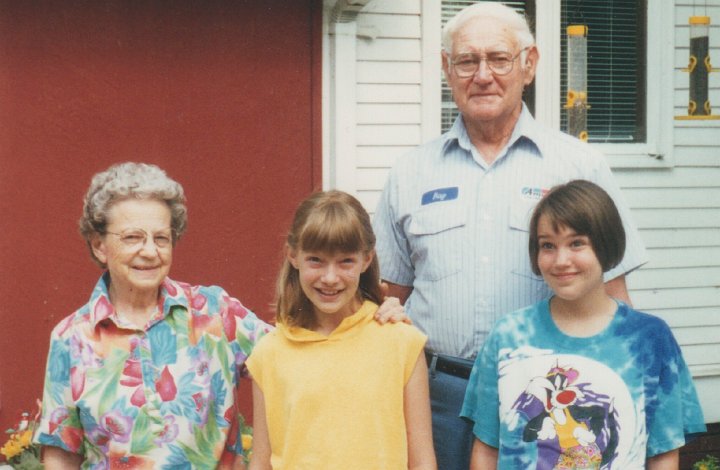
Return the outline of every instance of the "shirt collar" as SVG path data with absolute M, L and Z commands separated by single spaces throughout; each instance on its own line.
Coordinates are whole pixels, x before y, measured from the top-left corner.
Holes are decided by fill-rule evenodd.
M 507 149 L 511 148 L 519 142 L 526 141 L 535 147 L 538 151 L 538 156 L 542 157 L 544 153 L 545 141 L 543 137 L 544 133 L 542 128 L 533 117 L 523 102 L 521 113 L 511 135 Z M 443 149 L 443 156 L 452 145 L 456 145 L 471 153 L 472 145 L 463 120 L 462 114 L 458 114 L 452 126 L 443 136 Z
M 296 342 L 321 342 L 340 339 L 353 332 L 353 327 L 357 325 L 371 322 L 378 307 L 375 303 L 365 300 L 359 310 L 350 316 L 344 318 L 338 327 L 327 336 L 317 332 L 300 327 L 289 327 L 279 322 L 276 329 L 289 340 Z
M 110 277 L 108 272 L 105 272 L 98 281 L 93 290 L 89 303 L 89 318 L 93 328 L 97 327 L 99 323 L 105 320 L 113 321 L 118 326 L 120 323 L 115 310 L 109 298 L 109 293 Z M 158 307 L 161 312 L 161 316 L 152 320 L 148 326 L 148 328 L 154 324 L 166 318 L 171 312 L 173 307 L 179 306 L 189 310 L 189 302 L 182 286 L 168 277 L 166 277 L 160 287 L 160 293 L 158 301 Z

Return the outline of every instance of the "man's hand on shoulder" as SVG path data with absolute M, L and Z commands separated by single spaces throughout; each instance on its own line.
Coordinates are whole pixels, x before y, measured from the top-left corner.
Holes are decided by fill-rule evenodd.
M 403 299 L 399 296 L 393 295 L 392 286 L 405 287 L 394 284 L 391 285 L 385 282 L 381 282 L 381 288 L 384 298 L 384 300 L 375 314 L 375 318 L 378 323 L 383 324 L 388 322 L 393 323 L 401 322 L 409 324 L 412 324 L 412 322 L 406 313 L 402 304 L 409 294 Z M 411 292 L 411 288 L 407 288 Z

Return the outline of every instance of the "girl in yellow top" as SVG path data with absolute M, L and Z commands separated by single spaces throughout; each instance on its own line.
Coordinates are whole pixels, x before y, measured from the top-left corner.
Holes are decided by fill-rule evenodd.
M 256 346 L 247 364 L 253 378 L 254 424 L 254 446 L 250 470 L 281 469 L 299 470 L 436 469 L 432 440 L 426 363 L 423 352 L 426 337 L 413 327 L 402 323 L 381 326 L 372 319 L 381 299 L 378 265 L 374 250 L 375 240 L 368 214 L 354 197 L 340 191 L 329 191 L 312 195 L 300 204 L 287 238 L 286 255 L 277 284 L 277 329 L 264 337 Z

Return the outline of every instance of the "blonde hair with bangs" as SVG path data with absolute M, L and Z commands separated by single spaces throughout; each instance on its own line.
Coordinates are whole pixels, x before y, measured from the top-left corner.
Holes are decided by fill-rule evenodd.
M 300 203 L 294 217 L 286 242 L 286 249 L 292 250 L 315 251 L 332 254 L 356 252 L 371 253 L 375 247 L 375 238 L 369 215 L 356 198 L 342 191 L 333 190 L 313 194 Z M 276 287 L 276 309 L 277 321 L 288 326 L 312 327 L 314 323 L 313 306 L 302 290 L 299 279 L 299 273 L 285 256 L 282 264 Z M 369 300 L 379 304 L 383 298 L 380 289 L 379 265 L 373 253 L 373 258 L 367 269 L 361 274 L 358 294 L 364 300 Z

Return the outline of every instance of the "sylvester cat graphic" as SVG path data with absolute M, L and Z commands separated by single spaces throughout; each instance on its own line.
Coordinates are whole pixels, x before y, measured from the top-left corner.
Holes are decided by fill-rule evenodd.
M 524 442 L 537 442 L 539 449 L 538 469 L 607 469 L 615 453 L 618 442 L 618 427 L 612 402 L 605 397 L 592 393 L 588 384 L 576 384 L 580 372 L 572 368 L 557 365 L 551 368 L 546 375 L 533 378 L 524 393 L 535 398 L 533 407 L 521 406 L 530 419 L 524 428 L 523 437 Z M 528 400 L 518 400 L 514 407 L 520 411 L 520 404 Z M 543 405 L 538 413 L 537 400 Z

